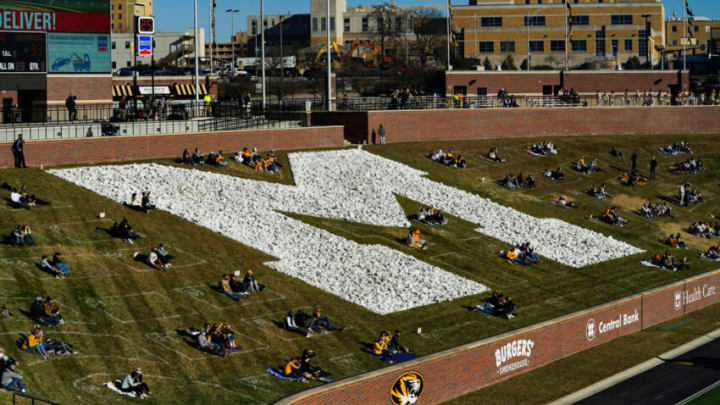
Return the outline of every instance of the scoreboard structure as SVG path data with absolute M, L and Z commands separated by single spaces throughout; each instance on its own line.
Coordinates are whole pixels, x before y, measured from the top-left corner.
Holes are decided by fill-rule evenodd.
M 31 33 L 13 32 L 0 32 L 0 73 L 47 73 L 47 58 L 46 33 Z

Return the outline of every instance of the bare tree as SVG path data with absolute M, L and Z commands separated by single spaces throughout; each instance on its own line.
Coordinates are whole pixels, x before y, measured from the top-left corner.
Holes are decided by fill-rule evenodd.
M 271 77 L 267 83 L 267 89 L 268 93 L 276 97 L 279 103 L 286 98 L 293 96 L 300 91 L 304 84 L 302 83 L 300 78 L 291 78 Z
M 445 48 L 444 43 L 446 38 L 445 27 L 445 21 L 440 12 L 435 9 L 418 8 L 412 11 L 411 18 L 412 24 L 412 30 L 415 36 L 414 40 L 410 45 L 418 58 L 422 67 L 424 68 L 429 58 L 435 54 L 438 49 Z
M 368 15 L 371 21 L 375 23 L 375 29 L 373 33 L 380 47 L 380 57 L 379 64 L 384 61 L 386 46 L 389 43 L 397 43 L 401 32 L 398 28 L 397 20 L 403 17 L 396 6 L 386 3 L 373 6 L 373 11 Z

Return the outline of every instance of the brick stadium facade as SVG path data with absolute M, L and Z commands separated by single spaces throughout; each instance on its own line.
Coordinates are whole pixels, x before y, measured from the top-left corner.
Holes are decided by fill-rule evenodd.
M 386 142 L 410 142 L 517 137 L 620 135 L 645 134 L 650 135 L 673 134 L 705 134 L 718 133 L 720 126 L 720 106 L 705 106 L 689 107 L 674 106 L 668 107 L 561 108 L 507 109 L 406 110 L 373 111 L 367 112 L 312 112 L 312 125 L 345 125 L 345 138 L 352 143 L 372 143 L 371 134 L 373 129 L 377 130 L 381 123 L 387 130 Z
M 419 372 L 423 376 L 424 387 L 419 404 L 438 404 L 508 379 L 571 355 L 719 302 L 720 298 L 720 270 L 708 274 L 695 277 L 609 303 L 518 330 L 420 358 L 410 362 L 388 367 L 293 395 L 277 402 L 276 405 L 317 405 L 326 404 L 339 405 L 363 403 L 368 404 L 391 404 L 390 395 L 391 388 L 398 377 L 409 371 Z
M 54 166 L 74 164 L 82 164 L 180 157 L 184 148 L 190 149 L 199 148 L 202 152 L 215 151 L 234 152 L 245 147 L 257 147 L 259 151 L 280 150 L 291 150 L 342 147 L 344 143 L 342 127 L 316 127 L 306 128 L 256 130 L 192 134 L 101 138 L 91 138 L 66 140 L 33 141 L 25 143 L 25 155 L 28 164 L 32 166 Z M 8 153 L 0 154 L 0 168 L 13 167 L 14 162 L 8 146 Z

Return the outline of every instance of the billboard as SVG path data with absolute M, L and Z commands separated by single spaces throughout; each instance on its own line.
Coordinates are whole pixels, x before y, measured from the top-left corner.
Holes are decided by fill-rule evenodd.
M 46 73 L 46 34 L 42 33 L 6 33 L 0 32 L 0 73 Z
M 50 33 L 48 33 L 48 72 L 53 73 L 111 73 L 110 34 L 105 34 Z
M 3 0 L 0 4 L 0 31 L 34 31 L 57 32 L 110 33 L 110 0 L 65 0 L 61 1 L 51 0 Z

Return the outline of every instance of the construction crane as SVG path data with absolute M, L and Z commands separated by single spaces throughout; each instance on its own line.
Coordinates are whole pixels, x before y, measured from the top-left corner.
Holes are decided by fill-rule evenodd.
M 319 50 L 315 58 L 315 63 L 319 62 L 322 55 L 327 52 L 327 44 L 324 44 Z M 333 49 L 338 57 L 341 55 L 337 43 L 334 41 L 332 41 L 331 45 L 332 51 Z

